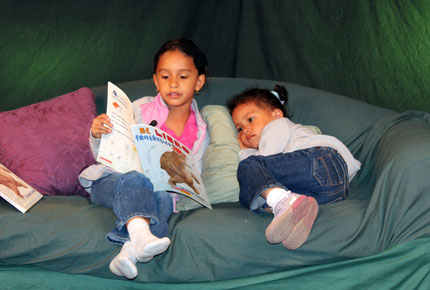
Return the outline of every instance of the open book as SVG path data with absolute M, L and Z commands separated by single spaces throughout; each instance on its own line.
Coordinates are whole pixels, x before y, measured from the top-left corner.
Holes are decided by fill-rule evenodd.
M 24 213 L 44 196 L 38 192 L 27 183 L 23 180 L 17 176 L 7 168 L 0 163 L 0 196 L 3 198 L 23 213 Z
M 209 208 L 212 208 L 209 200 L 193 155 L 187 147 L 160 129 L 147 124 L 137 124 L 134 115 L 133 106 L 127 95 L 119 88 L 112 83 L 108 81 L 107 100 L 107 113 L 113 125 L 111 133 L 102 135 L 97 160 L 116 171 L 124 173 L 134 170 L 142 173 L 152 181 L 155 191 L 167 191 L 181 194 L 190 198 Z

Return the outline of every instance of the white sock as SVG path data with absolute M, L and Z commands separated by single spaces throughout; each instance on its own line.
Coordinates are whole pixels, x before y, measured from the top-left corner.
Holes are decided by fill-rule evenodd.
M 152 234 L 150 230 L 149 226 L 146 221 L 140 218 L 135 218 L 128 223 L 127 228 L 130 238 L 132 244 L 136 254 L 137 260 L 140 262 L 149 262 L 153 257 L 166 251 L 170 244 L 170 240 L 166 237 L 160 239 Z
M 287 191 L 284 189 L 276 187 L 276 188 L 271 189 L 268 194 L 266 199 L 267 203 L 272 209 L 275 208 L 276 204 L 283 199 L 290 196 L 291 195 L 291 191 Z M 294 200 L 289 203 L 292 204 L 296 198 L 294 198 Z
M 109 267 L 112 273 L 118 276 L 124 276 L 129 279 L 133 279 L 138 275 L 137 269 L 135 265 L 137 261 L 134 249 L 130 242 L 125 242 L 120 252 L 110 263 Z

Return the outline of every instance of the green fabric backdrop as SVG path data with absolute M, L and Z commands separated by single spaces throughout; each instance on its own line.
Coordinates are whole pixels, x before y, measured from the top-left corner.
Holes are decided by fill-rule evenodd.
M 160 45 L 167 39 L 185 37 L 193 39 L 208 55 L 211 75 L 269 79 L 290 82 L 334 92 L 399 111 L 411 109 L 430 111 L 430 1 L 388 0 L 374 1 L 370 0 L 354 1 L 334 0 L 328 1 L 222 0 L 216 1 L 185 0 L 143 1 L 72 1 L 62 0 L 50 1 L 0 0 L 0 82 L 1 96 L 0 111 L 12 109 L 59 95 L 86 86 L 104 85 L 108 81 L 117 82 L 150 78 L 152 73 L 152 57 Z

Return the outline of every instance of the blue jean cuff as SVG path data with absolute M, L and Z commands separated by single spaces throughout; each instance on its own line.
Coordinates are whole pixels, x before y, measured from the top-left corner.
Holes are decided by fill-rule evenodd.
M 268 189 L 276 187 L 281 188 L 287 191 L 289 191 L 290 190 L 283 185 L 279 183 L 272 183 L 264 186 L 261 190 L 261 191 L 256 194 L 255 195 L 250 204 L 250 210 L 254 213 L 258 214 L 262 214 L 266 212 L 265 209 L 270 206 L 268 206 L 265 198 L 261 197 L 261 194 Z

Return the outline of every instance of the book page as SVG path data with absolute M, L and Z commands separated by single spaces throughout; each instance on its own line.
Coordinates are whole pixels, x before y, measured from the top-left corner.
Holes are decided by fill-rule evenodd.
M 107 113 L 113 126 L 111 134 L 103 134 L 102 136 L 97 159 L 98 162 L 102 163 L 119 172 L 124 173 L 134 170 L 141 172 L 141 168 L 135 145 L 133 141 L 130 129 L 133 124 L 135 124 L 133 106 L 128 97 L 123 91 L 112 83 L 108 81 L 107 100 Z
M 164 190 L 181 194 L 190 198 L 211 209 L 210 203 L 194 157 L 188 148 L 162 130 L 149 125 L 141 124 L 132 126 L 133 137 L 141 163 L 144 175 L 150 179 L 154 187 L 154 191 L 159 191 Z
M 20 211 L 24 213 L 44 196 L 37 191 L 27 183 L 1 164 L 0 165 L 0 196 L 2 197 Z

